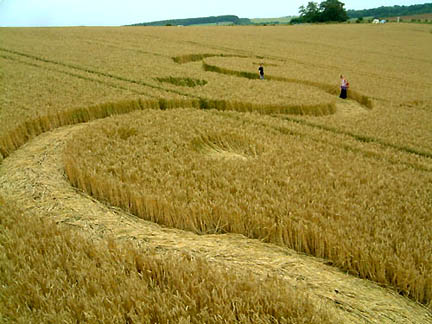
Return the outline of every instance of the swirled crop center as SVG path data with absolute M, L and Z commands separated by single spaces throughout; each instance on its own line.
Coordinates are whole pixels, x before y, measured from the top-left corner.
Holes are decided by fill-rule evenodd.
M 263 205 L 274 209 L 283 203 L 283 193 L 273 173 L 277 165 L 290 160 L 283 148 L 286 137 L 282 134 L 241 119 L 229 118 L 230 114 L 192 110 L 173 110 L 169 111 L 146 111 L 109 119 L 100 123 L 95 127 L 81 134 L 69 143 L 65 156 L 67 173 L 72 183 L 113 204 L 125 207 L 142 217 L 170 226 L 201 232 L 243 232 L 246 223 L 249 232 L 260 226 L 261 221 L 266 221 Z M 244 219 L 265 216 L 258 224 Z

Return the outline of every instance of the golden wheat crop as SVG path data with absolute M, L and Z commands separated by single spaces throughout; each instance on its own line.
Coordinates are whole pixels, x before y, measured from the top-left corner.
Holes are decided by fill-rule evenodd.
M 388 285 L 431 307 L 432 293 L 431 225 L 432 115 L 432 65 L 429 27 L 409 24 L 374 26 L 364 24 L 319 26 L 160 28 L 0 28 L 0 161 L 33 137 L 58 127 L 140 110 L 150 110 L 100 123 L 97 128 L 87 130 L 71 143 L 65 155 L 66 170 L 71 182 L 95 196 L 158 222 L 200 232 L 237 232 L 329 259 L 337 266 L 360 276 Z M 337 99 L 340 72 L 345 74 L 351 83 L 348 102 Z M 254 80 L 260 62 L 264 63 L 267 81 Z
M 259 323 L 332 323 L 338 320 L 322 308 L 312 303 L 302 290 L 294 289 L 278 278 L 261 280 L 253 274 L 228 272 L 217 265 L 183 254 L 172 254 L 158 255 L 153 251 L 141 250 L 125 243 L 118 244 L 112 240 L 96 243 L 39 216 L 24 218 L 17 208 L 3 202 L 0 205 L 0 223 L 2 227 L 0 234 L 0 257 L 2 270 L 0 274 L 0 321 L 5 322 L 39 323 L 54 322 L 70 323 L 83 322 L 140 323 L 218 323 L 222 322 Z
M 163 29 L 147 28 L 118 28 L 52 29 L 49 33 L 43 30 L 2 29 L 2 48 L 10 49 L 40 57 L 130 77 L 132 79 L 145 79 L 162 74 L 172 73 L 184 76 L 203 75 L 193 66 L 185 66 L 173 64 L 172 57 L 184 54 L 204 53 L 227 54 L 251 57 L 258 63 L 262 60 L 276 60 L 280 63 L 276 71 L 284 76 L 292 76 L 337 85 L 338 74 L 344 72 L 351 80 L 353 85 L 361 92 L 374 97 L 397 100 L 395 94 L 402 98 L 403 102 L 430 97 L 430 92 L 425 90 L 430 86 L 429 32 L 426 26 L 399 26 L 393 25 L 380 28 L 373 26 L 346 26 L 343 30 L 336 26 L 328 26 L 297 28 L 214 28 Z M 87 52 L 92 52 L 92 60 L 88 61 Z M 269 73 L 277 68 L 269 66 Z M 227 38 L 225 31 L 229 31 Z
M 0 122 L 6 127 L 10 127 L 16 122 L 29 119 L 36 116 L 47 115 L 51 113 L 76 107 L 87 106 L 105 102 L 131 98 L 135 99 L 137 95 L 129 91 L 112 87 L 87 80 L 76 78 L 49 70 L 40 68 L 36 64 L 33 66 L 10 60 L 0 58 L 2 66 L 2 73 L 8 76 L 7 82 L 2 82 L 4 96 L 1 97 L 6 101 L 2 104 L 2 112 L 0 115 Z M 9 77 L 14 74 L 13 78 Z
M 365 114 L 354 119 L 348 118 L 344 119 L 337 116 L 327 118 L 309 119 L 305 117 L 309 122 L 317 127 L 328 127 L 334 130 L 348 134 L 354 134 L 359 137 L 366 137 L 373 141 L 385 143 L 386 146 L 396 146 L 405 151 L 410 151 L 417 154 L 432 157 L 432 101 L 428 102 L 417 102 L 401 104 L 393 104 L 383 105 L 378 109 L 372 110 L 369 114 Z
M 430 252 L 432 202 L 430 198 L 432 173 L 407 169 L 404 165 L 391 164 L 367 157 L 357 152 L 319 142 L 296 133 L 289 125 L 257 115 L 249 115 L 246 119 L 235 113 L 202 112 L 194 110 L 171 110 L 165 112 L 147 111 L 101 121 L 98 126 L 80 134 L 71 141 L 65 153 L 65 170 L 72 183 L 92 195 L 109 203 L 126 209 L 146 219 L 170 226 L 202 233 L 240 233 L 252 238 L 285 245 L 321 257 L 328 258 L 341 268 L 378 282 L 391 285 L 423 302 L 430 302 L 432 294 L 432 261 Z M 417 188 L 408 191 L 403 188 Z
M 406 26 L 390 25 L 383 28 L 374 28 L 377 26 L 347 26 L 342 29 L 335 25 L 323 26 L 257 28 L 251 32 L 251 28 L 238 28 L 229 33 L 229 38 L 215 29 L 208 28 L 195 37 L 198 42 L 234 49 L 251 57 L 259 56 L 256 61 L 276 60 L 284 62 L 276 70 L 284 76 L 292 76 L 301 77 L 326 83 L 333 83 L 340 73 L 345 73 L 351 81 L 352 85 L 362 93 L 373 97 L 398 101 L 408 101 L 430 97 L 430 92 L 426 90 L 431 86 L 430 75 L 431 63 L 429 54 L 430 50 L 430 36 L 427 26 L 415 25 Z M 269 72 L 275 68 L 268 66 Z

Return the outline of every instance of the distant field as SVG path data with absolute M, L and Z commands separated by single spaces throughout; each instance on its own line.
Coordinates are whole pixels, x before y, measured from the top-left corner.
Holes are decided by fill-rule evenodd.
M 58 144 L 57 161 L 52 170 L 76 196 L 76 207 L 94 200 L 117 213 L 120 221 L 131 222 L 138 217 L 182 234 L 215 235 L 215 241 L 234 234 L 267 243 L 272 250 L 290 249 L 326 260 L 327 264 L 355 276 L 391 288 L 394 294 L 408 297 L 432 310 L 432 67 L 430 27 L 423 24 L 348 24 L 311 26 L 214 26 L 188 27 L 0 28 L 0 209 L 1 224 L 11 215 L 20 219 L 19 204 L 26 213 L 40 213 L 37 217 L 50 218 L 54 210 L 58 224 L 69 221 L 75 211 L 65 208 L 71 197 L 58 196 L 47 200 L 49 188 L 60 182 L 49 180 L 16 180 L 20 171 L 36 174 L 37 170 L 6 166 L 15 157 L 23 165 L 41 154 L 37 169 L 47 168 L 45 146 L 32 147 L 32 140 L 67 125 L 61 136 L 50 141 Z M 256 284 L 269 273 L 260 273 L 252 266 L 237 276 L 230 276 L 231 259 L 212 272 L 212 261 L 188 256 L 202 250 L 198 236 L 196 246 L 175 247 L 185 268 L 173 261 L 178 255 L 158 247 L 166 263 L 146 254 L 145 248 L 153 235 L 142 237 L 138 225 L 131 232 L 123 231 L 120 239 L 138 245 L 140 253 L 130 247 L 113 248 L 112 257 L 106 259 L 104 249 L 85 247 L 83 253 L 60 243 L 50 251 L 38 250 L 41 255 L 75 255 L 71 267 L 61 257 L 49 266 L 53 276 L 60 265 L 69 273 L 76 273 L 76 279 L 37 280 L 41 275 L 26 274 L 27 283 L 15 287 L 14 267 L 20 268 L 31 251 L 20 244 L 22 257 L 7 253 L 8 272 L 1 271 L 8 283 L 0 288 L 20 297 L 0 304 L 14 320 L 20 319 L 17 309 L 38 309 L 41 313 L 28 312 L 21 320 L 50 321 L 54 318 L 47 305 L 56 305 L 50 287 L 73 284 L 86 290 L 80 298 L 64 302 L 66 322 L 83 308 L 90 318 L 110 318 L 110 298 L 120 293 L 115 288 L 105 295 L 86 280 L 78 265 L 92 269 L 93 278 L 99 276 L 98 264 L 111 273 L 121 272 L 129 290 L 136 286 L 145 271 L 147 291 L 152 291 L 151 300 L 133 290 L 142 305 L 120 294 L 115 314 L 120 321 L 132 322 L 150 310 L 157 320 L 187 321 L 188 310 L 194 309 L 193 322 L 218 322 L 222 313 L 227 321 L 241 318 L 244 323 L 255 323 L 258 315 L 265 323 L 278 322 L 338 322 L 319 305 L 312 307 L 313 301 L 295 302 L 309 290 L 285 286 L 278 281 L 263 281 L 261 285 L 273 293 L 253 295 L 247 277 Z M 80 230 L 89 239 L 112 245 L 108 238 L 109 228 L 93 210 L 76 217 Z M 64 228 L 51 225 L 49 234 L 40 235 L 41 226 L 26 226 L 29 244 L 45 246 L 53 237 L 63 237 Z M 13 252 L 22 233 L 8 222 L 9 237 L 0 242 Z M 341 72 L 350 81 L 349 100 L 338 99 Z M 227 280 L 235 283 L 231 289 L 220 291 L 208 283 L 214 276 L 220 284 Z M 274 308 L 270 306 L 276 283 L 283 288 Z M 158 300 L 173 306 L 173 311 L 147 305 L 158 305 Z M 258 79 L 258 64 L 264 64 L 265 80 Z M 39 262 L 38 271 L 44 270 L 43 257 L 35 256 L 32 262 Z M 187 272 L 197 273 L 198 289 L 194 290 L 194 282 Z M 90 222 L 100 219 L 98 236 Z M 105 278 L 104 285 L 121 285 Z M 227 298 L 236 299 L 232 304 L 218 301 Z M 85 305 L 86 297 L 96 304 Z M 212 305 L 208 310 L 200 300 Z M 129 265 L 120 271 L 122 261 Z
M 229 21 L 225 21 L 227 22 L 210 23 L 204 24 L 196 24 L 192 26 L 228 26 L 233 25 L 233 22 Z
M 288 24 L 291 20 L 294 17 L 281 17 L 279 18 L 256 18 L 250 19 L 253 23 L 260 24 L 273 24 L 277 23 L 282 24 Z
M 400 19 L 403 21 L 410 21 L 414 20 L 419 21 L 431 21 L 432 23 L 432 13 L 427 14 L 412 15 L 406 16 L 400 16 Z M 387 20 L 392 21 L 397 21 L 398 17 L 388 17 Z

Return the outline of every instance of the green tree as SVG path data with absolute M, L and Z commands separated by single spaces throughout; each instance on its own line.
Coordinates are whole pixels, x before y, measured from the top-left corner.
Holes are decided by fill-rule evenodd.
M 338 21 L 340 22 L 348 20 L 348 16 L 346 11 L 344 7 L 345 4 L 337 0 L 325 0 L 319 4 L 315 2 L 308 2 L 307 7 L 301 6 L 299 8 L 300 16 L 299 21 L 305 23 L 321 22 L 334 21 Z
M 300 6 L 299 9 L 301 21 L 305 23 L 315 22 L 319 21 L 320 11 L 320 9 L 318 3 L 312 2 L 308 2 L 306 9 L 304 6 Z
M 344 7 L 346 5 L 345 4 L 337 0 L 327 0 L 320 3 L 320 21 L 326 22 L 327 21 L 337 21 L 342 22 L 348 20 L 348 16 L 346 11 Z

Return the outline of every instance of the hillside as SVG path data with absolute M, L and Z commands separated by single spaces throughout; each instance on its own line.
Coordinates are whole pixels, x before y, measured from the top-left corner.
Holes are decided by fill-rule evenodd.
M 432 3 L 421 4 L 408 6 L 382 6 L 377 8 L 360 10 L 348 10 L 347 12 L 349 17 L 351 18 L 368 17 L 372 16 L 379 17 L 407 16 L 416 15 L 421 14 L 432 13 Z
M 291 19 L 295 18 L 297 16 L 284 16 L 286 17 L 270 18 L 256 18 L 250 19 L 253 24 L 263 25 L 264 24 L 286 24 L 290 23 Z
M 401 16 L 385 17 L 387 21 L 392 21 L 394 22 L 400 20 L 398 21 L 413 22 L 427 22 L 432 21 L 432 13 L 428 13 L 424 14 L 412 15 L 405 16 Z
M 180 25 L 185 26 L 197 25 L 216 24 L 227 24 L 240 25 L 251 24 L 251 21 L 247 18 L 240 18 L 234 15 L 224 15 L 222 16 L 214 16 L 194 18 L 164 20 L 151 22 L 134 24 L 131 26 L 176 26 Z

